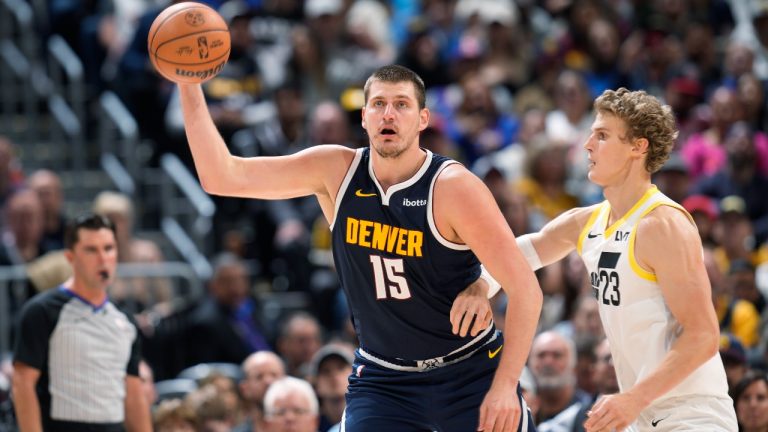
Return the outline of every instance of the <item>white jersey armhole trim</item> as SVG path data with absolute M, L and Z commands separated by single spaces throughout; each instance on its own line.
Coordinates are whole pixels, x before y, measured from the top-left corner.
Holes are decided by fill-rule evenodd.
M 427 204 L 427 214 L 428 224 L 431 232 L 437 241 L 442 245 L 450 249 L 463 251 L 470 250 L 469 246 L 465 244 L 454 243 L 446 239 L 441 235 L 436 226 L 434 221 L 433 206 L 433 201 L 434 187 L 437 179 L 442 171 L 449 165 L 458 163 L 459 162 L 449 160 L 442 163 L 436 172 L 432 179 L 429 189 Z
M 350 165 L 336 196 L 333 219 L 330 224 L 329 228 L 332 233 L 341 203 L 349 184 L 357 169 L 361 160 L 364 148 L 356 149 L 356 152 L 352 162 Z

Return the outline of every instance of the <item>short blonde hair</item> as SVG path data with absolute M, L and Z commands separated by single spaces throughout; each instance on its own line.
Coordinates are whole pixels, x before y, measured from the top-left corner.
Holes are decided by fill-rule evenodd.
M 631 141 L 641 138 L 647 139 L 649 143 L 645 164 L 646 170 L 650 173 L 654 173 L 660 169 L 668 159 L 679 133 L 671 106 L 662 104 L 657 98 L 642 91 L 630 91 L 624 87 L 617 90 L 606 90 L 595 100 L 594 107 L 598 113 L 614 115 L 624 121 L 627 131 L 626 139 Z

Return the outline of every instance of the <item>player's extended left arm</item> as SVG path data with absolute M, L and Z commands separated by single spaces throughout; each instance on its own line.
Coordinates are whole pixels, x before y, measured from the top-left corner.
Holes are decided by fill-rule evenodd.
M 591 417 L 586 424 L 588 430 L 600 430 L 606 427 L 614 427 L 618 430 L 632 422 L 642 410 L 659 397 L 673 389 L 704 363 L 711 359 L 718 352 L 719 326 L 711 301 L 711 288 L 703 262 L 702 247 L 697 230 L 681 211 L 665 206 L 657 209 L 643 219 L 638 226 L 635 249 L 638 262 L 641 266 L 655 274 L 662 291 L 664 299 L 672 314 L 680 324 L 682 331 L 658 367 L 647 376 L 612 401 L 598 402 L 593 409 L 594 422 Z M 627 418 L 625 423 L 603 424 L 597 420 L 601 413 L 597 410 L 614 410 Z

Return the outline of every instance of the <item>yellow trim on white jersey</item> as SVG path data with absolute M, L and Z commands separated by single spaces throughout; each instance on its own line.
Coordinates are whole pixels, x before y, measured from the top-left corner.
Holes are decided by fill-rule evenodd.
M 653 204 L 643 211 L 638 220 L 633 227 L 629 240 L 628 257 L 629 263 L 634 272 L 640 277 L 649 281 L 654 282 L 658 282 L 656 275 L 652 272 L 645 269 L 637 262 L 635 255 L 635 241 L 637 230 L 637 226 L 640 220 L 652 211 L 660 206 L 664 205 L 672 207 L 682 211 L 691 222 L 695 224 L 695 223 L 692 217 L 682 206 L 675 202 L 670 201 L 668 202 L 661 201 Z
M 645 193 L 635 204 L 632 208 L 628 211 L 619 219 L 609 226 L 605 231 L 605 237 L 608 238 L 620 227 L 626 222 L 627 218 L 634 214 L 636 210 L 645 204 L 658 190 L 656 186 L 652 185 Z
M 601 203 L 594 209 L 587 222 L 582 229 L 578 237 L 577 244 L 577 252 L 580 256 L 582 253 L 582 247 L 584 239 L 600 214 L 607 206 L 609 206 L 607 199 Z

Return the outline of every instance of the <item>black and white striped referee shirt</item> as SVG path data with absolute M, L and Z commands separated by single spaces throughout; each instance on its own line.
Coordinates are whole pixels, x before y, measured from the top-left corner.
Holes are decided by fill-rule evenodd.
M 108 300 L 95 306 L 63 286 L 40 294 L 27 302 L 21 312 L 17 329 L 14 359 L 40 370 L 41 376 L 36 386 L 45 430 L 70 430 L 74 423 L 114 425 L 124 422 L 125 379 L 127 374 L 137 376 L 140 357 L 138 330 L 131 317 L 119 310 Z

